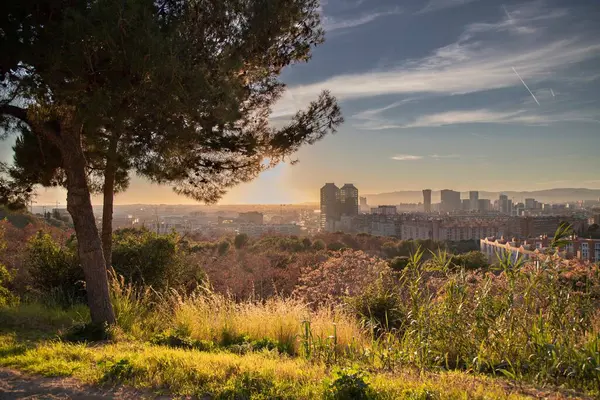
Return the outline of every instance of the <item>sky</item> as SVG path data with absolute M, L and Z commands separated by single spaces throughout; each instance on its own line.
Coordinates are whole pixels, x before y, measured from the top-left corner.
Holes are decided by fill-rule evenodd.
M 294 65 L 284 70 L 282 78 L 289 88 L 274 108 L 272 118 L 275 123 L 285 120 L 304 107 L 324 89 L 330 90 L 340 103 L 346 123 L 336 133 L 298 151 L 296 165 L 281 164 L 250 183 L 234 188 L 222 199 L 221 204 L 248 203 L 284 203 L 318 201 L 319 188 L 326 182 L 354 183 L 362 195 L 401 190 L 440 189 L 471 190 L 534 190 L 561 187 L 600 188 L 600 7 L 597 0 L 545 0 L 523 1 L 467 0 L 322 0 L 321 11 L 327 42 L 315 49 L 310 63 Z M 152 185 L 134 176 L 130 189 L 115 198 L 116 204 L 143 203 L 191 204 L 195 202 L 173 193 L 170 188 Z M 40 189 L 37 204 L 65 203 L 64 191 Z

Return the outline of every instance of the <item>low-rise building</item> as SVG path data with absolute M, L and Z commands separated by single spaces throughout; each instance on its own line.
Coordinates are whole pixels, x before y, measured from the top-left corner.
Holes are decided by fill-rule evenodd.
M 397 213 L 397 207 L 392 205 L 381 205 L 375 208 L 371 208 L 371 214 L 380 215 L 389 215 L 389 216 L 398 214 Z
M 268 234 L 289 235 L 301 235 L 301 226 L 294 224 L 240 224 L 238 228 L 238 233 L 242 234 L 246 234 L 249 236 L 260 236 Z
M 527 239 L 522 241 L 515 238 L 508 240 L 501 238 L 492 237 L 486 238 L 480 240 L 480 251 L 485 254 L 490 262 L 494 262 L 507 253 L 516 259 L 520 257 L 527 260 L 536 258 L 545 257 L 551 253 L 555 253 L 564 258 L 593 262 L 600 262 L 600 239 L 589 239 L 573 236 L 567 240 L 567 244 L 563 248 L 559 248 L 557 252 L 553 250 L 551 246 L 552 238 L 544 235 L 536 238 Z

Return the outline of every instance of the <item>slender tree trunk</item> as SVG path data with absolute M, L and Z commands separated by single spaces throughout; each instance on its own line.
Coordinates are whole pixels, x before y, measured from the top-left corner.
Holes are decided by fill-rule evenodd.
M 112 266 L 112 227 L 114 203 L 114 192 L 116 169 L 116 153 L 118 145 L 118 136 L 115 134 L 110 140 L 106 161 L 106 165 L 104 173 L 103 202 L 102 227 L 101 235 L 103 252 L 107 270 Z
M 67 209 L 72 217 L 77 238 L 80 261 L 83 267 L 86 284 L 87 299 L 93 323 L 102 323 L 115 324 L 115 317 L 111 302 L 105 261 L 102 250 L 102 246 L 92 207 L 86 172 L 86 162 L 81 141 L 81 136 L 79 132 L 62 132 L 61 139 L 61 151 L 67 179 Z

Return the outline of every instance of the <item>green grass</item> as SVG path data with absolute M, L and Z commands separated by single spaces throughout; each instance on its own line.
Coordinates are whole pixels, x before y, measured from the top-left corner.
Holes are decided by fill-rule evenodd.
M 118 383 L 153 392 L 181 395 L 211 396 L 218 399 L 316 399 L 327 397 L 325 381 L 329 374 L 328 369 L 322 364 L 265 351 L 239 355 L 223 351 L 207 352 L 182 350 L 136 342 L 123 342 L 92 346 L 62 342 L 58 340 L 42 340 L 37 343 L 24 345 L 14 335 L 4 334 L 0 336 L 0 365 L 46 376 L 71 376 L 85 383 L 110 385 Z M 398 375 L 370 374 L 367 379 L 373 399 L 461 399 L 465 398 L 484 399 L 519 399 L 528 397 L 509 389 L 502 381 L 455 372 L 423 375 L 408 371 Z

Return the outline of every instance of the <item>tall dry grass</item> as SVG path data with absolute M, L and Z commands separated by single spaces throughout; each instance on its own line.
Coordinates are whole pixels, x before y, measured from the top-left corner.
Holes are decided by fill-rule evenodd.
M 325 307 L 313 310 L 299 300 L 277 297 L 262 301 L 250 301 L 239 303 L 228 297 L 217 293 L 206 292 L 193 295 L 184 299 L 178 298 L 172 309 L 173 324 L 177 330 L 189 333 L 192 338 L 198 340 L 206 340 L 225 344 L 237 338 L 246 336 L 253 341 L 267 338 L 275 340 L 291 354 L 300 354 L 305 347 L 303 343 L 310 339 L 314 343 L 322 343 L 329 342 L 336 351 L 341 352 L 366 345 L 368 339 L 354 317 L 339 308 Z

